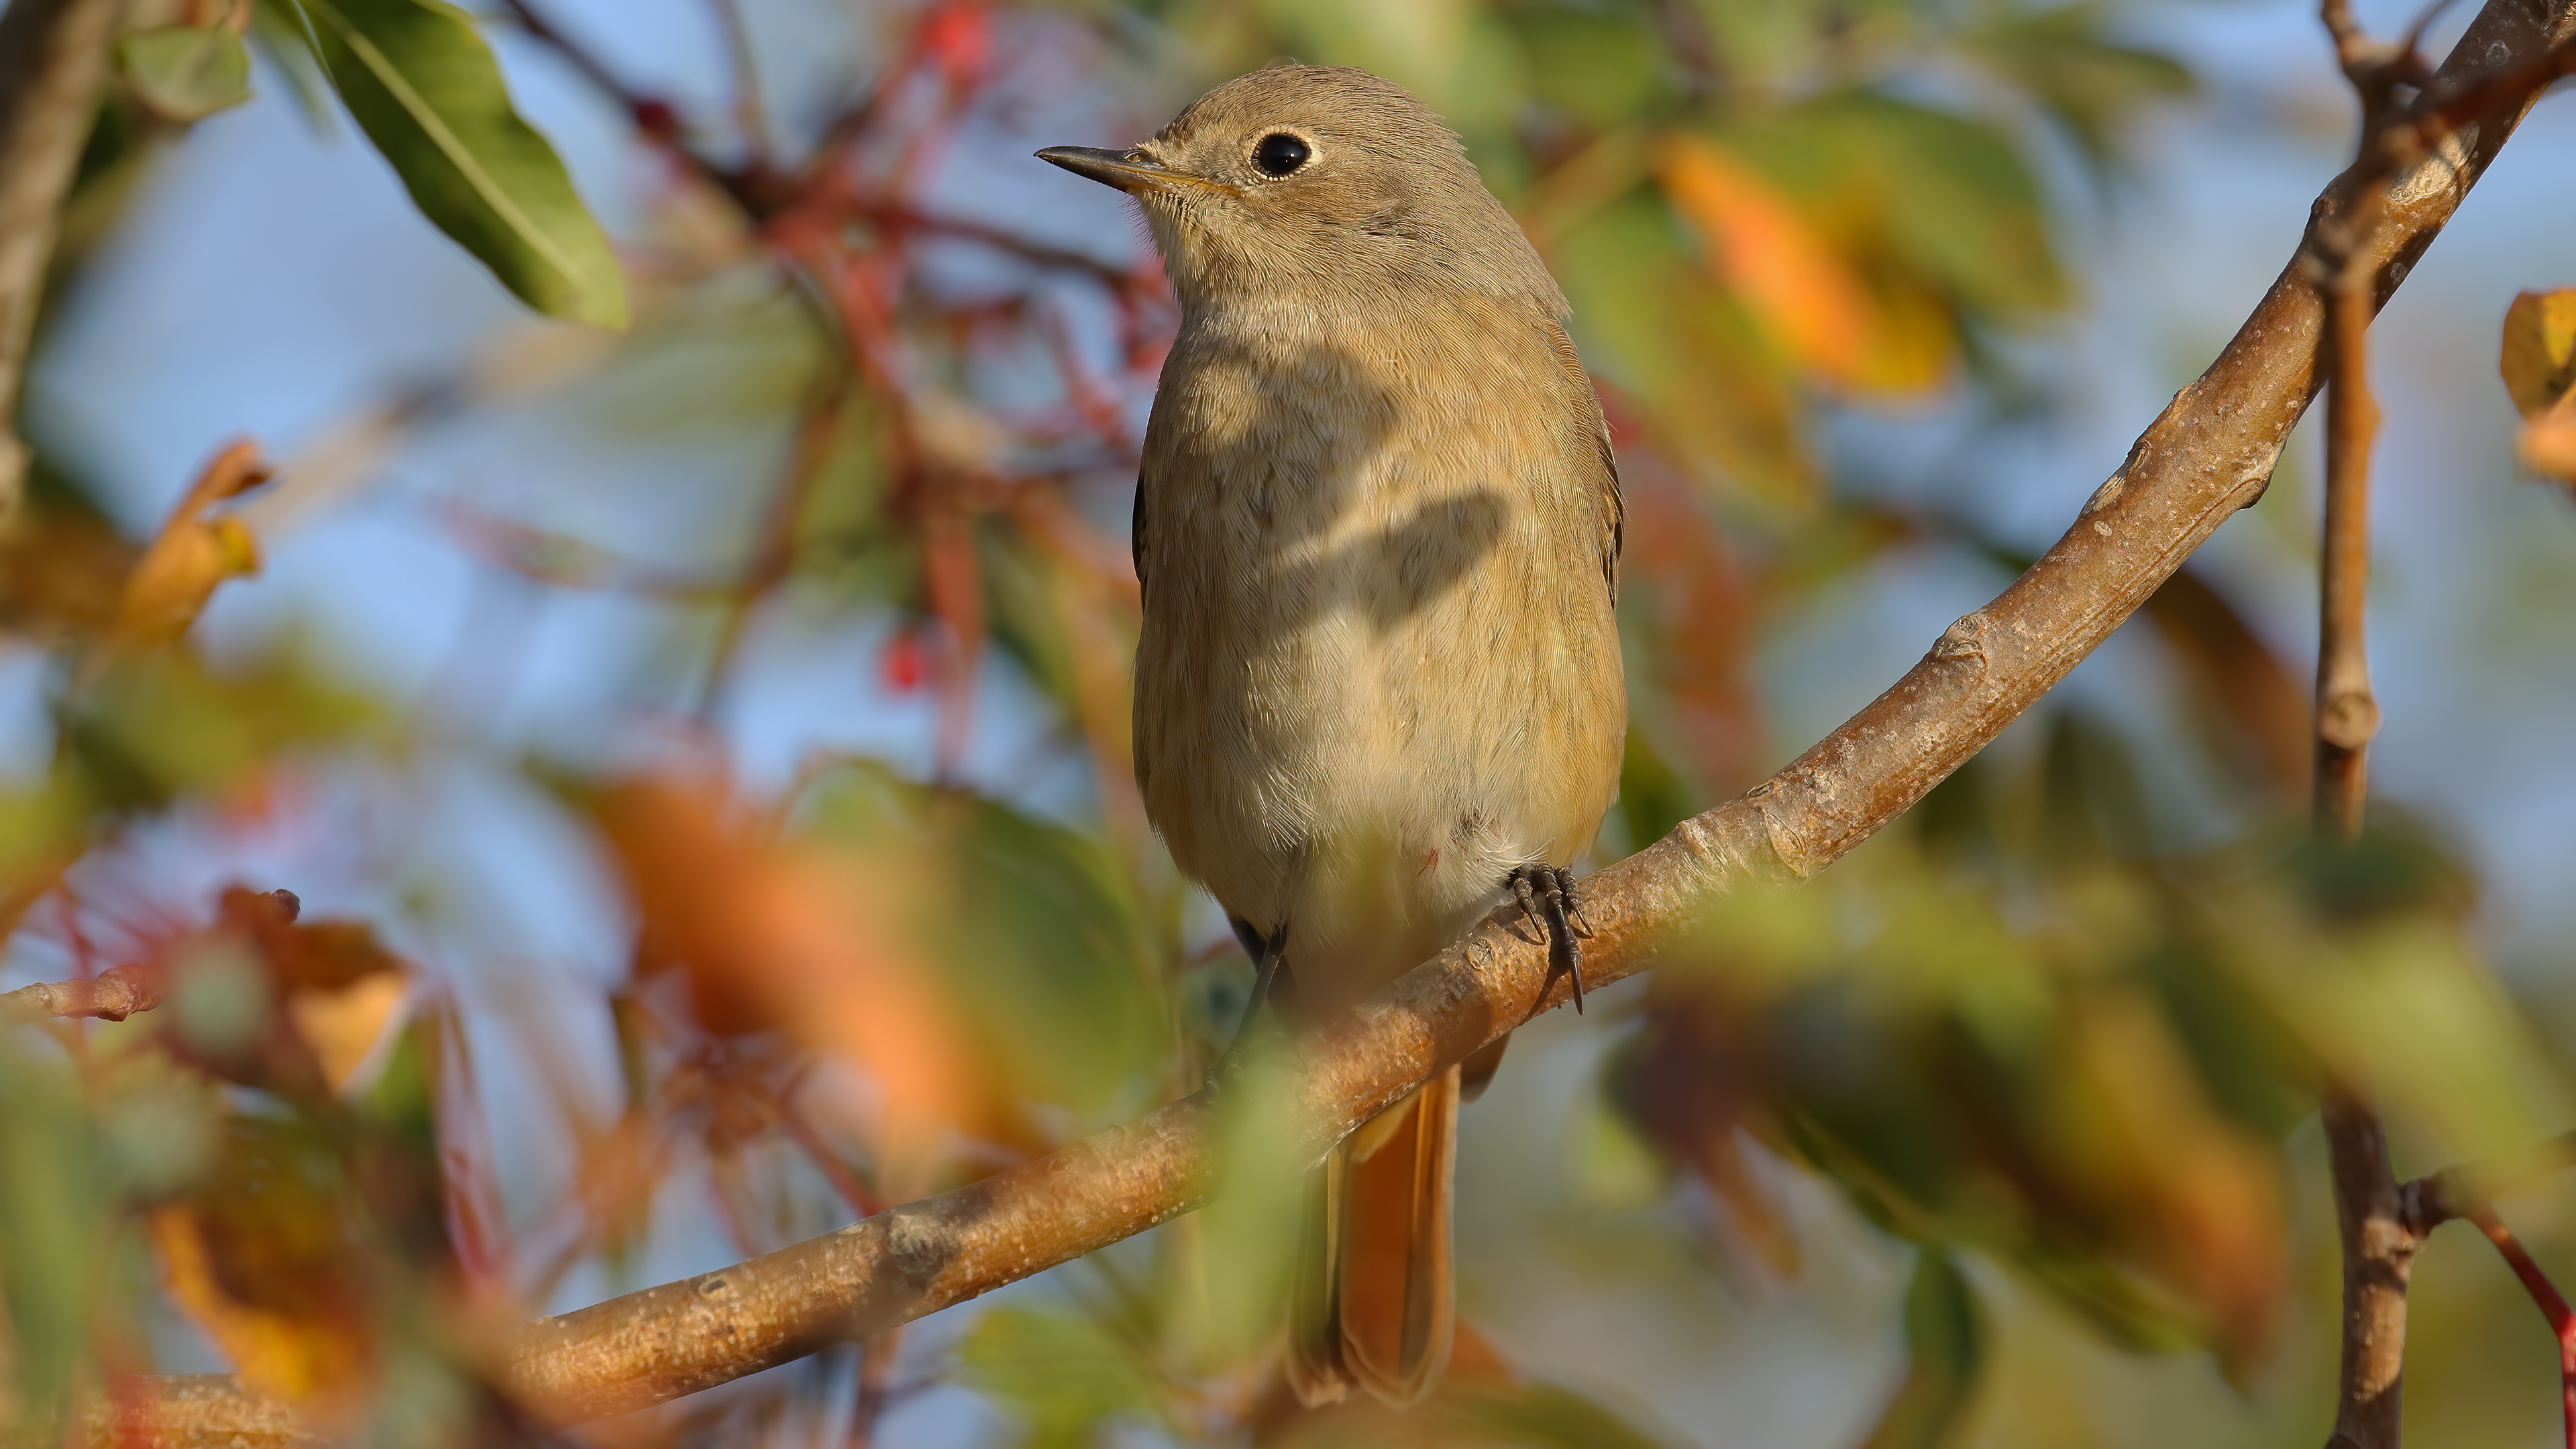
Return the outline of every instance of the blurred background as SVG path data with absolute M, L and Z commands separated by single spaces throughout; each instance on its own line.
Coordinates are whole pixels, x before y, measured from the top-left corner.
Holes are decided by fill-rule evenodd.
M 1193 1088 L 1241 1006 L 1249 965 L 1149 834 L 1128 768 L 1127 689 L 1138 593 L 1124 542 L 1137 445 L 1176 312 L 1125 200 L 1030 159 L 1038 145 L 1132 142 L 1210 85 L 1281 55 L 1378 69 L 1438 107 L 1560 276 L 1614 426 L 1630 513 L 1622 606 L 1636 731 L 1598 862 L 1755 783 L 1865 702 L 2044 547 L 2268 286 L 2353 143 L 2354 108 L 2309 6 L 2211 0 L 1303 0 L 529 0 L 476 10 L 472 30 L 616 250 L 626 329 L 540 317 L 427 217 L 315 59 L 310 5 L 155 0 L 130 25 L 243 34 L 248 88 L 128 43 L 72 196 L 21 420 L 39 464 L 0 564 L 0 989 L 143 965 L 171 1000 L 127 1022 L 9 1026 L 0 1041 L 0 1414 L 26 1427 L 113 1373 L 239 1371 L 354 1440 L 429 1445 L 509 1437 L 487 1383 L 495 1326 L 730 1263 L 1043 1152 Z M 2336 1252 L 2312 1096 L 2327 1067 L 2380 1083 L 2403 1177 L 2569 1128 L 2576 791 L 2560 733 L 2576 706 L 2576 509 L 2516 469 L 2496 339 L 2514 293 L 2576 283 L 2576 105 L 2546 98 L 2382 319 L 2372 656 L 2384 715 L 2365 847 L 2328 859 L 2303 849 L 2318 443 L 2303 426 L 2268 493 L 2063 686 L 1901 823 L 1802 892 L 1707 921 L 1657 972 L 1527 1027 L 1460 1146 L 1461 1349 L 1441 1397 L 1409 1415 L 1296 1412 L 1276 1384 L 1281 1219 L 1256 1163 L 1238 1200 L 902 1330 L 581 1434 L 608 1444 L 2314 1445 L 2333 1416 Z M 2455 1227 L 2418 1260 L 2406 1417 L 2418 1443 L 2557 1443 L 2554 1343 L 2494 1253 Z M 182 536 L 221 545 L 211 600 L 138 635 L 128 571 Z M 2545 1265 L 2576 1271 L 2570 1184 L 2540 1183 L 2502 1208 Z M 278 468 L 209 523 L 192 481 L 245 437 Z M 2381 35 L 2414 10 L 2362 4 Z

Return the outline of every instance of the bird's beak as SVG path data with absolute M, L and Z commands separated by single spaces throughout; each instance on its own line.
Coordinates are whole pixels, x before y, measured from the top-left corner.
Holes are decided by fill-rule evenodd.
M 1187 189 L 1230 190 L 1217 183 L 1168 167 L 1137 150 L 1123 152 L 1091 147 L 1061 146 L 1037 150 L 1036 157 L 1088 179 L 1134 194 L 1151 191 L 1174 192 Z

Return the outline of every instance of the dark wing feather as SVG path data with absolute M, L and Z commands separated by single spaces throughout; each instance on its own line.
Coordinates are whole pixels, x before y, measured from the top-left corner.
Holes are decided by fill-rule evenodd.
M 1147 575 L 1147 491 L 1141 469 L 1135 492 L 1131 523 L 1131 554 L 1134 571 L 1138 580 L 1141 598 Z
M 1598 462 L 1598 472 L 1594 479 L 1603 575 L 1614 603 L 1617 595 L 1619 562 L 1624 543 L 1624 503 L 1606 421 L 1598 396 L 1569 335 L 1560 324 L 1549 322 L 1549 341 L 1574 393 L 1570 401 L 1579 426 L 1585 428 L 1592 458 Z

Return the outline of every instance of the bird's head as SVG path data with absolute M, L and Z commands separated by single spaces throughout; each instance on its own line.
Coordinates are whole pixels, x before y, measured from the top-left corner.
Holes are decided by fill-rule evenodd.
M 1363 301 L 1378 295 L 1448 288 L 1521 294 L 1553 313 L 1563 301 L 1515 222 L 1486 189 L 1456 135 L 1423 103 L 1398 86 L 1359 69 L 1281 64 L 1245 75 L 1206 93 L 1150 139 L 1124 150 L 1056 146 L 1036 153 L 1041 159 L 1126 192 L 1139 202 L 1184 306 L 1264 300 L 1301 301 L 1338 293 Z

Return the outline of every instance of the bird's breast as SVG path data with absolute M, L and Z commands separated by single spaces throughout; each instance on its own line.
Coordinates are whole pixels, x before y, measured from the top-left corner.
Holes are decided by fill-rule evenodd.
M 1613 790 L 1625 715 L 1615 629 L 1585 483 L 1566 445 L 1557 373 L 1541 342 L 1474 336 L 1451 350 L 1408 339 L 1336 340 L 1295 331 L 1285 336 L 1184 336 L 1158 394 L 1141 485 L 1146 605 L 1137 676 L 1137 762 L 1149 812 L 1183 868 L 1265 931 L 1286 923 L 1308 954 L 1416 961 L 1491 896 L 1513 864 L 1568 860 L 1587 843 Z

